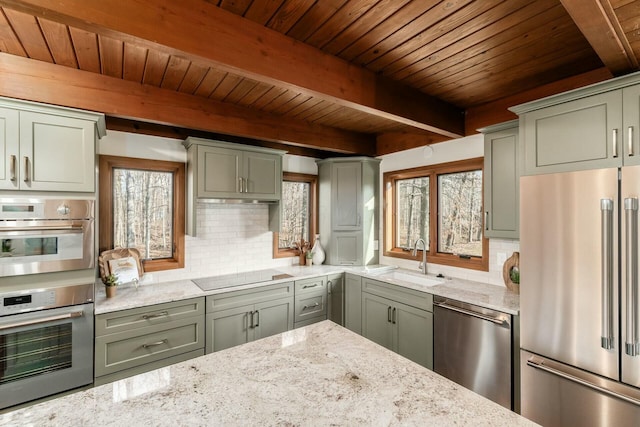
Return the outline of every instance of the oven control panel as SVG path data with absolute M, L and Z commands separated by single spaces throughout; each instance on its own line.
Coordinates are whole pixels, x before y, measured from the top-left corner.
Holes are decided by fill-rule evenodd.
M 26 292 L 19 292 L 11 294 L 2 294 L 0 302 L 0 316 L 15 314 L 56 306 L 56 294 L 55 290 L 36 290 L 38 291 Z

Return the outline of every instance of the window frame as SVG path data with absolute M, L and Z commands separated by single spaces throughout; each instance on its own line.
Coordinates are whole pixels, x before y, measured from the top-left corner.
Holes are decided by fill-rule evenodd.
M 427 262 L 437 264 L 483 271 L 489 271 L 489 240 L 485 235 L 483 226 L 482 245 L 482 257 L 463 258 L 456 255 L 438 252 L 438 228 L 439 198 L 438 175 L 471 171 L 476 170 L 481 170 L 483 179 L 482 188 L 482 200 L 484 212 L 484 161 L 482 157 L 387 172 L 383 173 L 383 234 L 384 256 L 421 261 L 423 251 L 419 249 L 417 255 L 413 256 L 411 251 L 396 246 L 397 203 L 395 191 L 395 181 L 421 177 L 429 177 L 429 249 L 427 253 Z
M 142 260 L 145 272 L 150 272 L 184 268 L 185 260 L 185 164 L 180 162 L 165 161 L 105 155 L 99 155 L 99 252 L 106 250 L 113 249 L 113 219 L 112 215 L 113 207 L 113 170 L 121 168 L 147 171 L 172 173 L 174 178 L 173 187 L 173 249 L 171 258 Z
M 310 174 L 287 172 L 283 172 L 283 176 L 282 181 L 297 182 L 302 182 L 310 184 L 309 193 L 309 212 L 310 210 L 309 227 L 310 239 L 312 240 L 318 232 L 318 176 Z M 299 256 L 296 249 L 289 248 L 283 249 L 279 248 L 279 232 L 273 232 L 273 258 L 282 258 Z

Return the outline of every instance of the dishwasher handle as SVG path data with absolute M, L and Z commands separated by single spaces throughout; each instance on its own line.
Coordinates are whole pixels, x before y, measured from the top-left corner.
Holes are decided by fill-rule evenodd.
M 444 302 L 435 302 L 434 305 L 435 306 L 454 311 L 467 315 L 491 322 L 503 326 L 510 327 L 510 322 L 505 318 L 488 315 L 471 310 L 451 305 Z

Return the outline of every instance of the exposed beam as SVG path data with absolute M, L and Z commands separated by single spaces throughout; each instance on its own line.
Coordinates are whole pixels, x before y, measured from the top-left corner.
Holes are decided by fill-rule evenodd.
M 386 133 L 378 135 L 376 139 L 376 155 L 379 156 L 396 152 L 433 144 L 452 139 L 441 135 L 425 132 L 419 133 L 393 132 L 395 133 Z
M 561 80 L 488 103 L 469 108 L 466 112 L 465 127 L 467 136 L 477 133 L 477 129 L 515 119 L 518 117 L 507 108 L 517 105 L 545 97 L 586 86 L 610 79 L 613 77 L 610 71 L 606 68 L 600 68 L 595 70 Z
M 351 154 L 375 155 L 375 139 L 370 136 L 312 124 L 298 120 L 283 120 L 280 116 L 256 112 L 246 108 L 229 105 L 221 102 L 101 75 L 7 54 L 0 52 L 0 95 L 101 112 L 114 117 L 120 117 L 257 139 L 261 139 L 293 145 Z
M 285 150 L 289 154 L 322 159 L 323 158 L 341 156 L 338 153 L 315 149 L 283 144 L 275 142 L 246 138 L 184 128 L 121 118 L 118 117 L 106 116 L 106 127 L 108 130 L 169 138 L 183 140 L 190 136 L 208 139 L 219 140 L 236 143 Z
M 638 61 L 622 29 L 609 0 L 561 0 L 562 4 L 596 53 L 607 68 L 615 75 L 624 74 L 638 69 Z
M 92 1 L 80 0 L 55 1 L 45 0 L 5 0 L 4 4 L 8 7 L 86 30 L 160 50 L 209 66 L 218 68 L 246 77 L 280 86 L 351 108 L 421 129 L 451 137 L 461 136 L 464 132 L 464 118 L 461 110 L 436 98 L 394 83 L 365 69 L 333 56 L 201 0 L 141 0 L 133 1 L 111 0 Z

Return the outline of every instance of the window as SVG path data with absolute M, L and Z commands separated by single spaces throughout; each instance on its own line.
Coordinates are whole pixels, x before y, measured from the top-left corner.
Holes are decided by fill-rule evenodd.
M 422 255 L 413 256 L 411 252 L 417 239 L 421 238 L 426 241 L 427 262 L 488 271 L 488 241 L 483 235 L 483 158 L 473 159 L 384 173 L 384 243 L 386 256 L 420 260 Z
M 135 248 L 139 250 L 144 264 L 145 271 L 157 271 L 184 267 L 184 237 L 185 169 L 183 163 L 109 156 L 100 156 L 99 164 L 100 180 L 100 209 L 99 218 L 100 222 L 99 245 L 100 251 L 121 247 Z
M 290 257 L 296 256 L 296 252 L 292 245 L 303 239 L 307 242 L 312 241 L 317 229 L 317 176 L 313 175 L 284 172 L 282 190 L 280 228 L 280 233 L 273 233 L 273 258 Z

